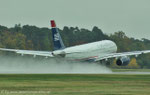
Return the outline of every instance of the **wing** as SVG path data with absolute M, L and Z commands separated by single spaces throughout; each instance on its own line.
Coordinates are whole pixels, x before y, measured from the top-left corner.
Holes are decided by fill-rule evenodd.
M 106 60 L 112 58 L 116 58 L 126 56 L 130 56 L 134 55 L 137 56 L 141 54 L 143 54 L 150 53 L 150 50 L 144 50 L 142 51 L 137 51 L 129 52 L 115 53 L 107 54 L 103 56 L 99 56 L 95 57 L 95 60 L 94 61 Z
M 54 57 L 52 54 L 52 52 L 46 51 L 38 51 L 28 50 L 24 50 L 12 49 L 0 48 L 0 50 L 5 51 L 9 51 L 17 53 L 22 55 L 26 54 L 27 55 L 32 55 L 37 56 L 35 55 L 41 56 L 50 57 Z

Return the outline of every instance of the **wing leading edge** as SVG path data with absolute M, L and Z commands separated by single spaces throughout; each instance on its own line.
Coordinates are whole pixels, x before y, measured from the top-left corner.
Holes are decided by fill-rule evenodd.
M 37 56 L 35 55 L 48 57 L 53 57 L 52 52 L 46 51 L 38 51 L 28 50 L 24 50 L 12 49 L 0 48 L 1 51 L 7 51 L 14 52 L 18 54 L 24 55 L 24 54 L 28 55 L 32 55 Z
M 116 58 L 126 56 L 130 56 L 134 55 L 137 56 L 143 54 L 150 53 L 150 50 L 144 50 L 142 51 L 137 51 L 129 52 L 115 53 L 108 54 L 101 56 L 103 55 L 98 55 L 100 56 L 96 57 L 94 61 L 106 60 L 112 58 Z

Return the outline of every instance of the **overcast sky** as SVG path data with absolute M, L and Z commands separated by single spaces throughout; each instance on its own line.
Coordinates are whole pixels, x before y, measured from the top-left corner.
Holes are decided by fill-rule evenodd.
M 50 29 L 49 21 L 53 18 L 56 22 L 58 27 L 62 29 L 65 26 L 70 26 L 74 27 L 78 26 L 80 28 L 85 28 L 91 30 L 92 30 L 93 26 L 98 26 L 105 33 L 110 34 L 108 33 L 113 33 L 120 30 L 124 31 L 127 35 L 128 36 L 136 38 L 145 38 L 150 39 L 150 0 L 0 0 L 0 25 L 9 26 L 7 27 L 12 27 L 16 24 L 21 23 L 21 25 L 29 24 L 30 25 L 35 25 L 39 27 L 49 27 Z

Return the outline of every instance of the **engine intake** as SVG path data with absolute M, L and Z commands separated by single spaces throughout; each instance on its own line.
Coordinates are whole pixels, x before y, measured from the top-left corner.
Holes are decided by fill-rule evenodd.
M 125 57 L 122 57 L 118 59 L 117 58 L 116 64 L 119 66 L 127 66 L 130 62 L 130 58 L 127 56 L 123 56 Z

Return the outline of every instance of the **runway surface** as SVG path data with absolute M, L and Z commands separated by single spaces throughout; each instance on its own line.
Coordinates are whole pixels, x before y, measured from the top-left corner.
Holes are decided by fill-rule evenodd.
M 81 73 L 71 72 L 72 73 L 68 72 L 61 72 L 63 73 L 59 72 L 55 73 L 41 72 L 31 72 L 33 73 L 28 72 L 24 72 L 20 71 L 22 72 L 14 71 L 0 71 L 0 74 L 115 74 L 128 75 L 133 75 L 131 74 L 136 75 L 150 75 L 150 72 L 133 72 L 135 71 L 131 72 L 133 71 L 123 72 L 106 72 L 108 73 L 104 72 L 105 73 L 101 72 L 103 73 L 99 73 L 93 72 L 95 73 L 90 72 L 86 73 L 87 72 L 82 73 L 81 71 Z
M 131 71 L 130 69 L 126 71 L 127 70 L 123 71 L 118 69 L 114 71 L 107 67 L 106 66 L 94 63 L 92 64 L 77 62 L 69 62 L 65 60 L 61 61 L 59 60 L 49 59 L 37 58 L 23 57 L 1 56 L 0 59 L 0 74 L 150 74 L 150 70 L 137 70 Z
M 113 72 L 110 74 L 150 74 L 150 72 Z

